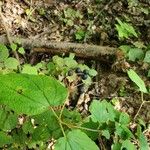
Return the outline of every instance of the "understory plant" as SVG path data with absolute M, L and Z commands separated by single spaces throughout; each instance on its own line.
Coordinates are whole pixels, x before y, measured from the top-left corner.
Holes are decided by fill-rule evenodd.
M 68 98 L 68 91 L 63 84 L 54 78 L 49 76 L 43 75 L 35 75 L 23 74 L 9 73 L 11 74 L 0 75 L 0 105 L 1 103 L 0 112 L 1 121 L 0 124 L 0 147 L 10 149 L 29 148 L 33 148 L 46 149 L 50 144 L 53 140 L 54 148 L 56 150 L 98 150 L 103 148 L 107 149 L 102 142 L 99 148 L 95 143 L 96 139 L 101 139 L 101 141 L 107 141 L 111 143 L 111 149 L 116 150 L 120 149 L 135 150 L 136 148 L 132 141 L 138 142 L 138 138 L 141 143 L 140 148 L 145 148 L 146 139 L 144 135 L 141 130 L 140 125 L 137 129 L 137 133 L 135 134 L 130 130 L 129 126 L 130 122 L 130 118 L 128 114 L 115 110 L 113 105 L 105 100 L 93 100 L 89 108 L 89 116 L 82 116 L 75 108 L 72 110 L 65 108 L 65 103 Z

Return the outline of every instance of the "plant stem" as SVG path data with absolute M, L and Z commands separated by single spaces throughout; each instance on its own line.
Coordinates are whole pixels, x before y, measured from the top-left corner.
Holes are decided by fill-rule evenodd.
M 133 119 L 135 123 L 135 120 L 139 114 L 141 110 L 141 109 L 145 102 L 143 96 L 143 92 L 141 92 L 141 100 L 142 102 L 135 116 L 134 115 L 134 119 Z
M 66 138 L 66 135 L 62 125 L 62 121 L 61 120 L 56 113 L 52 107 L 49 108 L 52 110 L 52 111 L 54 115 L 57 119 L 59 123 L 61 129 L 64 137 Z
M 66 123 L 62 121 L 61 123 L 69 127 L 70 128 L 75 128 L 79 129 L 84 130 L 95 132 L 100 132 L 100 130 L 92 129 L 84 127 L 81 127 L 70 124 Z

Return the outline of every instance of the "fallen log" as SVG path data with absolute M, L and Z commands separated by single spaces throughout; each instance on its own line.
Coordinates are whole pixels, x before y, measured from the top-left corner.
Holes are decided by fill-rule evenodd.
M 109 55 L 115 55 L 117 50 L 117 48 L 115 48 L 107 46 L 101 46 L 95 45 L 83 44 L 67 42 L 53 42 L 49 40 L 41 39 L 43 38 L 34 39 L 14 37 L 10 37 L 12 41 L 16 43 L 16 40 L 17 42 L 19 38 L 19 43 L 26 49 L 31 49 L 34 51 L 32 52 L 45 53 L 60 54 L 64 53 L 66 54 L 71 53 L 75 53 L 76 55 L 77 56 L 87 58 L 89 57 L 94 58 L 99 58 L 100 56 Z M 0 38 L 0 43 L 7 44 L 9 43 L 6 35 L 1 35 Z

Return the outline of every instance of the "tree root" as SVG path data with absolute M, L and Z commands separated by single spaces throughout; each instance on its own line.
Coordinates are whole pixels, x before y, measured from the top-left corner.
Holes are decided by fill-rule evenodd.
M 26 49 L 32 49 L 33 52 L 44 53 L 61 54 L 65 53 L 66 54 L 71 53 L 75 53 L 76 55 L 77 56 L 85 58 L 93 58 L 97 59 L 101 56 L 109 55 L 107 56 L 115 55 L 117 50 L 117 48 L 115 48 L 107 46 L 103 46 L 84 44 L 75 43 L 65 42 L 52 42 L 52 41 L 39 38 L 35 39 L 31 39 L 14 37 L 10 37 L 15 44 L 18 38 L 20 44 Z M 1 35 L 3 36 L 0 36 L 0 43 L 7 44 L 9 43 L 6 36 L 5 35 Z

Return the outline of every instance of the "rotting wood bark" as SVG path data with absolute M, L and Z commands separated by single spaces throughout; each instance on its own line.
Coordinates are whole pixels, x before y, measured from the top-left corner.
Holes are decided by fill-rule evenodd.
M 109 55 L 115 55 L 117 50 L 117 48 L 115 48 L 107 46 L 100 46 L 96 45 L 82 44 L 77 43 L 63 42 L 54 42 L 47 40 L 39 38 L 38 39 L 17 38 L 19 37 L 10 37 L 13 42 L 15 42 L 19 39 L 20 44 L 26 49 L 31 49 L 34 51 L 32 52 L 44 53 L 48 53 L 57 54 L 64 53 L 66 54 L 71 53 L 75 53 L 76 55 L 77 56 L 85 58 L 91 57 L 92 58 L 99 58 L 100 56 Z M 7 44 L 9 43 L 7 38 L 5 35 L 1 35 L 3 36 L 0 36 L 0 43 Z

